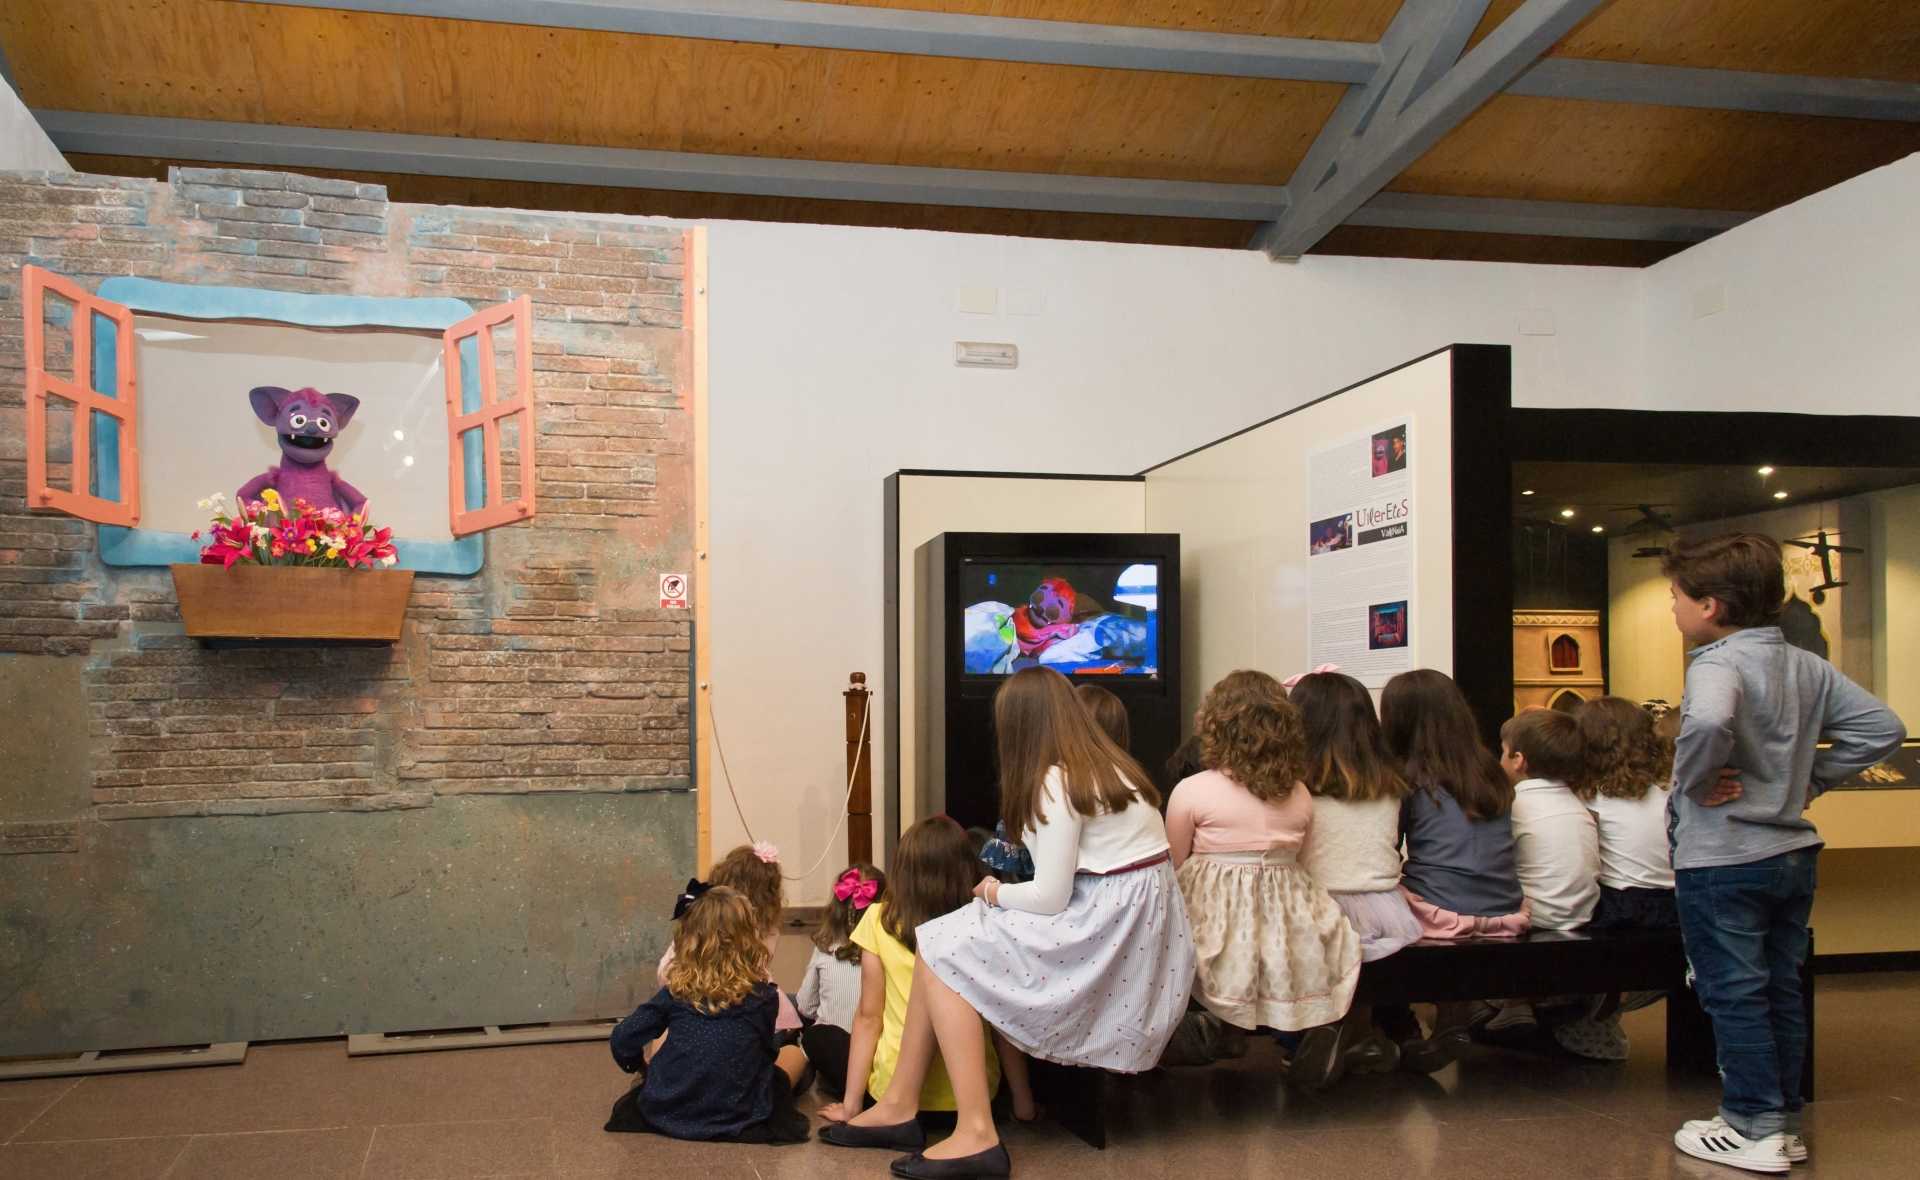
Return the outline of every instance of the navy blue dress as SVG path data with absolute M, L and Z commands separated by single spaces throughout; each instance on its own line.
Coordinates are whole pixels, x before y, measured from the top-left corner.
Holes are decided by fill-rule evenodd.
M 775 1065 L 778 1050 L 774 1028 L 779 996 L 773 983 L 761 983 L 740 1003 L 716 1013 L 704 1013 L 662 989 L 615 1028 L 609 1041 L 613 1056 L 623 1071 L 644 1073 L 644 1081 L 617 1104 L 607 1130 L 651 1131 L 679 1139 L 760 1142 L 792 1142 L 806 1139 L 808 1122 L 795 1108 L 787 1075 Z M 650 1064 L 644 1063 L 644 1047 L 664 1033 L 670 1034 Z

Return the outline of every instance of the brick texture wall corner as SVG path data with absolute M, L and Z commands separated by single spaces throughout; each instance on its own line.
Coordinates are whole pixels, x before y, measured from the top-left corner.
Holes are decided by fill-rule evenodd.
M 426 806 L 441 794 L 679 790 L 689 787 L 690 618 L 653 600 L 658 572 L 691 566 L 690 425 L 679 382 L 684 233 L 628 220 L 388 204 L 384 187 L 262 171 L 176 168 L 167 183 L 71 174 L 0 174 L 0 651 L 84 659 L 93 775 L 91 819 Z M 534 382 L 538 414 L 536 520 L 487 534 L 487 565 L 476 578 L 418 576 L 402 642 L 390 649 L 206 651 L 183 635 L 165 570 L 108 568 L 97 559 L 93 524 L 25 508 L 24 365 L 19 266 L 40 264 L 91 287 L 116 274 L 314 293 L 457 297 L 481 307 L 527 293 L 535 303 Z M 65 828 L 6 832 L 0 851 L 60 851 L 75 843 Z M 57 479 L 72 440 L 55 435 L 48 455 Z

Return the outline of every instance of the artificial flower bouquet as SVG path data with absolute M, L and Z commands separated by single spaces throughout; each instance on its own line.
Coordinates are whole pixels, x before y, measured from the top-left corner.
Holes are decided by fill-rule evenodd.
M 398 561 L 391 528 L 372 528 L 365 510 L 350 516 L 336 507 L 321 508 L 297 498 L 288 506 L 274 489 L 267 487 L 258 500 L 247 501 L 231 509 L 224 493 L 199 501 L 199 508 L 213 513 L 200 556 L 200 564 L 219 564 L 228 569 L 241 562 L 262 565 L 369 569 L 392 566 Z M 192 539 L 202 540 L 202 532 L 195 531 Z

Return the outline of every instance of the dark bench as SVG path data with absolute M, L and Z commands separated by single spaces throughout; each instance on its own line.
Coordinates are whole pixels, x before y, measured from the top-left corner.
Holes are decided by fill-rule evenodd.
M 1627 930 L 1594 932 L 1538 932 L 1519 939 L 1418 943 L 1362 969 L 1354 1003 L 1358 1005 L 1425 1003 L 1646 990 L 1666 990 L 1667 1069 L 1712 1074 L 1716 1069 L 1712 1026 L 1685 982 L 1686 961 L 1678 932 Z M 1036 1096 L 1060 1125 L 1097 1149 L 1106 1144 L 1105 1095 L 1107 1075 L 1102 1071 L 1034 1063 L 1032 1069 Z M 1809 965 L 1801 969 L 1809 1031 L 1802 1092 L 1809 1101 L 1814 1094 L 1813 981 Z

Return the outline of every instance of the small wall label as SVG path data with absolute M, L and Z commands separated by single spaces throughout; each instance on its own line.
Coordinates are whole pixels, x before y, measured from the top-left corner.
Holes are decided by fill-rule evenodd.
M 688 575 L 681 573 L 667 573 L 661 575 L 659 584 L 660 598 L 660 607 L 664 609 L 687 609 L 689 605 L 688 598 Z
M 1006 369 L 1018 368 L 1019 354 L 1017 345 L 1011 343 L 973 342 L 956 342 L 956 365 L 962 367 L 976 367 Z

